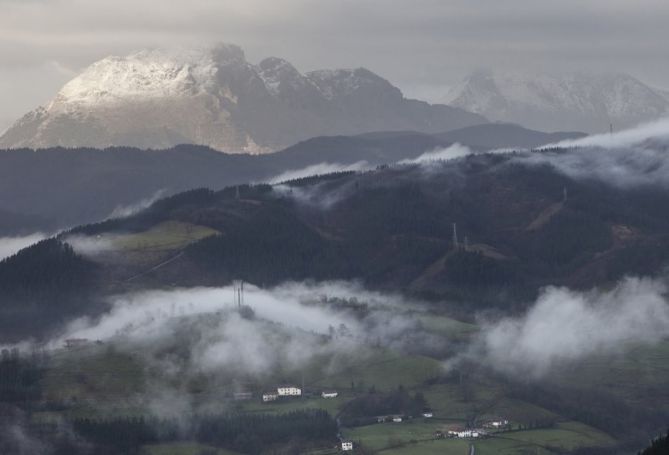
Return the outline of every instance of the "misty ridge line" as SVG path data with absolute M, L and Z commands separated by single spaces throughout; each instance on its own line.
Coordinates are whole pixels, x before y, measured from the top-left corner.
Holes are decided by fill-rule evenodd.
M 428 150 L 415 158 L 399 160 L 395 165 L 418 165 L 424 168 L 432 168 L 436 165 L 478 154 L 521 154 L 513 159 L 516 163 L 533 165 L 540 164 L 551 164 L 559 171 L 573 178 L 579 179 L 597 177 L 604 181 L 611 177 L 617 177 L 610 182 L 620 186 L 634 186 L 646 183 L 669 183 L 669 167 L 666 150 L 669 146 L 669 117 L 610 134 L 597 134 L 578 139 L 566 140 L 537 147 L 533 149 L 511 148 L 502 148 L 479 152 L 457 142 L 449 146 Z M 318 175 L 330 172 L 353 171 L 357 172 L 369 170 L 363 162 L 347 165 L 324 162 L 298 170 L 288 172 L 268 180 L 269 184 L 274 184 L 311 175 Z M 634 153 L 627 153 L 629 148 L 634 148 Z M 559 154 L 554 153 L 555 149 L 561 149 Z
M 274 185 L 311 176 L 324 175 L 333 173 L 354 171 L 355 172 L 368 170 L 372 168 L 370 164 L 366 161 L 359 161 L 351 164 L 343 164 L 339 163 L 323 162 L 307 166 L 297 169 L 291 169 L 264 180 L 263 182 Z
M 55 232 L 36 232 L 22 236 L 0 237 L 0 261 L 10 257 L 18 253 L 22 250 L 48 238 L 57 237 L 69 231 L 72 227 L 67 227 Z M 72 246 L 76 252 L 85 256 L 93 256 L 99 253 L 112 250 L 116 247 L 115 242 L 119 236 L 106 236 L 102 240 L 84 236 L 73 235 L 69 235 L 63 240 Z M 118 205 L 104 220 L 123 218 L 129 217 L 149 208 L 154 203 L 166 196 L 166 191 L 161 189 L 149 196 L 140 199 L 136 202 L 128 205 Z
M 49 237 L 46 234 L 41 232 L 36 232 L 25 236 L 11 237 L 0 237 L 0 260 L 13 256 L 23 249 Z
M 591 135 L 580 139 L 573 139 L 545 145 L 532 149 L 508 148 L 496 149 L 484 152 L 478 152 L 456 143 L 448 147 L 431 150 L 414 159 L 399 161 L 399 165 L 417 165 L 432 172 L 445 163 L 479 154 L 498 154 L 513 155 L 511 159 L 513 163 L 529 166 L 549 165 L 564 175 L 577 180 L 597 179 L 612 186 L 624 188 L 653 185 L 669 186 L 669 117 L 642 124 L 635 127 L 612 133 Z
M 124 218 L 128 217 L 150 207 L 154 203 L 167 195 L 167 191 L 164 189 L 159 189 L 151 195 L 143 198 L 134 203 L 127 205 L 119 205 L 104 219 Z
M 439 172 L 446 165 L 479 154 L 496 154 L 511 155 L 511 162 L 526 166 L 549 165 L 564 175 L 577 180 L 597 179 L 612 186 L 627 188 L 654 184 L 669 187 L 669 117 L 611 134 L 592 135 L 581 139 L 564 141 L 531 149 L 505 148 L 479 152 L 458 143 L 426 151 L 415 158 L 401 160 L 389 166 L 416 166 L 424 171 L 428 177 Z M 278 193 L 310 206 L 328 209 L 351 193 L 351 188 L 340 188 L 327 192 L 323 191 L 320 184 L 298 188 L 284 184 L 288 177 L 299 178 L 307 176 L 309 170 L 321 175 L 326 171 L 335 172 L 350 171 L 359 172 L 370 171 L 369 167 L 355 165 L 350 166 L 324 162 L 284 174 L 268 181 Z
M 613 148 L 628 147 L 638 145 L 649 139 L 657 139 L 664 142 L 669 141 L 669 117 L 665 117 L 657 120 L 640 124 L 635 127 L 609 133 L 603 133 L 591 135 L 578 139 L 570 139 L 550 144 L 537 148 L 539 150 L 554 148 L 600 147 L 605 148 Z

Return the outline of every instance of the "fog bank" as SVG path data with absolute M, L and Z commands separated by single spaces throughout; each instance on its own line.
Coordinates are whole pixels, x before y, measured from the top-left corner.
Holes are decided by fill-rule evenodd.
M 47 238 L 45 234 L 37 232 L 23 237 L 0 237 L 0 260 L 4 259 L 13 255 L 22 249 Z
M 483 322 L 481 336 L 473 347 L 472 355 L 501 372 L 514 376 L 522 377 L 541 378 L 562 365 L 580 360 L 595 354 L 623 353 L 633 345 L 638 344 L 652 345 L 669 336 L 669 305 L 666 298 L 667 285 L 662 281 L 640 278 L 626 278 L 609 291 L 578 292 L 559 287 L 549 287 L 544 290 L 532 308 L 523 316 L 506 318 L 496 322 Z

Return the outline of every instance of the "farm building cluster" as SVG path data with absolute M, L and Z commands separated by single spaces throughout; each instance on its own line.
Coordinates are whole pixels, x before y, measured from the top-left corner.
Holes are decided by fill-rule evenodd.
M 302 397 L 302 389 L 298 387 L 290 385 L 278 386 L 275 390 L 262 393 L 262 402 L 270 402 L 278 400 L 279 398 L 290 397 Z
M 401 423 L 406 420 L 414 419 L 414 416 L 406 415 L 383 415 L 381 416 L 376 416 L 377 423 L 384 423 L 388 422 L 397 423 Z M 427 419 L 433 418 L 433 413 L 431 409 L 426 409 L 421 412 L 420 416 Z
M 448 436 L 452 438 L 467 438 L 465 439 L 474 438 L 479 438 L 485 436 L 486 434 L 485 430 L 481 429 L 453 429 L 448 431 Z
M 274 389 L 263 392 L 261 398 L 263 403 L 267 403 L 274 402 L 281 399 L 294 398 L 298 398 L 304 396 L 313 396 L 309 393 L 305 394 L 302 388 L 292 385 L 283 385 L 277 387 Z M 249 400 L 253 398 L 253 392 L 237 392 L 233 394 L 233 398 L 237 401 Z M 324 399 L 330 399 L 337 398 L 340 394 L 335 390 L 324 390 L 320 392 L 320 397 Z
M 487 436 L 490 431 L 495 432 L 499 430 L 509 429 L 509 421 L 505 419 L 497 419 L 488 421 L 482 423 L 481 427 L 473 428 L 457 427 L 450 427 L 446 433 L 440 431 L 434 434 L 438 438 L 445 438 L 443 437 L 468 439 L 475 438 L 479 438 Z

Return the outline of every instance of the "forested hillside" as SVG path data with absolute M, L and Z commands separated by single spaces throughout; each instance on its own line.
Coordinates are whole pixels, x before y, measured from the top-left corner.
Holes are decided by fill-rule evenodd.
M 596 180 L 573 180 L 547 166 L 530 167 L 516 163 L 512 155 L 476 155 L 460 161 L 433 164 L 433 168 L 411 165 L 390 166 L 363 173 L 346 172 L 293 181 L 281 186 L 257 185 L 226 188 L 222 191 L 196 190 L 162 200 L 149 209 L 128 218 L 77 228 L 74 232 L 88 235 L 146 231 L 157 224 L 172 220 L 210 228 L 219 233 L 185 246 L 179 259 L 141 278 L 153 284 L 223 284 L 239 278 L 259 285 L 272 285 L 287 280 L 361 279 L 370 286 L 402 290 L 431 298 L 476 299 L 481 305 L 506 306 L 533 299 L 538 289 L 547 284 L 562 284 L 577 288 L 613 282 L 627 274 L 654 274 L 669 258 L 669 222 L 664 213 L 669 196 L 656 187 L 616 188 Z

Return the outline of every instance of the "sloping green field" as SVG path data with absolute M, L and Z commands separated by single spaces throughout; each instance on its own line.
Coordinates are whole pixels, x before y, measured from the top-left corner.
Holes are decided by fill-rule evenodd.
M 184 247 L 189 244 L 207 237 L 218 234 L 220 232 L 210 228 L 193 224 L 176 221 L 168 221 L 159 224 L 146 231 L 139 233 L 121 235 L 114 240 L 115 245 L 126 251 L 146 252 L 147 251 L 166 251 L 179 249 Z

